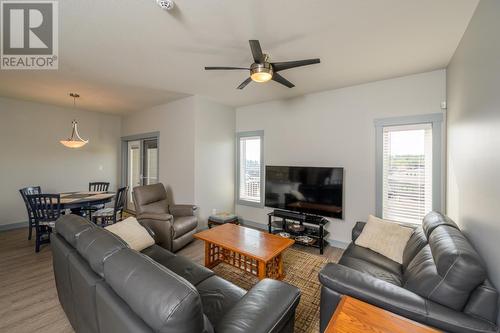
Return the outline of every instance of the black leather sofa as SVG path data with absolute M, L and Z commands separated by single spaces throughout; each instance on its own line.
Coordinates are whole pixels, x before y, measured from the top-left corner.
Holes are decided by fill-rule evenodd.
M 483 261 L 453 221 L 440 213 L 431 212 L 424 219 L 421 227 L 416 228 L 405 248 L 401 265 L 369 249 L 355 245 L 354 242 L 363 230 L 365 223 L 358 222 L 352 232 L 352 242 L 347 248 L 338 264 L 328 263 L 318 275 L 322 285 L 320 310 L 321 322 L 321 332 L 324 331 L 342 295 L 348 295 L 403 316 L 447 332 L 467 333 L 472 332 L 482 333 L 499 332 L 497 324 L 498 308 L 498 292 L 487 279 L 487 273 Z
M 60 302 L 75 332 L 125 333 L 160 332 L 178 333 L 215 332 L 219 333 L 258 332 L 293 332 L 295 309 L 301 297 L 298 289 L 283 282 L 267 279 L 258 283 L 248 292 L 217 276 L 210 270 L 192 262 L 186 258 L 172 253 L 157 245 L 145 249 L 141 253 L 131 249 L 118 237 L 76 215 L 68 215 L 60 218 L 56 223 L 56 232 L 51 235 L 55 281 Z

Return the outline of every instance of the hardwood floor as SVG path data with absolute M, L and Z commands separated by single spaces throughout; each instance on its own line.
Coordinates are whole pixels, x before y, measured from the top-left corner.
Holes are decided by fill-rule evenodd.
M 53 275 L 51 249 L 49 244 L 43 245 L 38 255 L 34 251 L 34 240 L 27 241 L 27 229 L 17 229 L 0 233 L 0 333 L 20 333 L 29 332 L 46 333 L 73 332 L 59 303 Z M 202 241 L 196 240 L 177 253 L 183 255 L 198 263 L 203 264 L 204 260 L 204 245 Z M 325 250 L 325 256 L 331 261 L 337 261 L 341 254 L 342 250 L 328 246 Z M 297 246 L 297 249 L 320 255 L 318 249 Z

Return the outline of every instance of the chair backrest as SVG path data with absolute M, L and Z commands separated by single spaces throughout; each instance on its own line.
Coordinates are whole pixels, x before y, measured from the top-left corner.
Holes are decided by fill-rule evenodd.
M 28 202 L 27 196 L 29 195 L 36 194 L 41 194 L 41 187 L 39 186 L 29 186 L 31 187 L 26 187 L 19 190 L 20 193 L 24 202 L 28 213 L 28 217 L 31 219 L 33 217 L 33 213 L 30 206 Z
M 134 187 L 133 191 L 133 195 L 136 214 L 149 213 L 168 213 L 168 208 L 167 193 L 163 184 L 158 182 L 157 184 L 142 186 Z
M 404 287 L 423 297 L 451 308 L 460 311 L 464 308 L 472 292 L 487 279 L 487 272 L 482 259 L 467 239 L 458 228 L 455 223 L 445 216 L 436 212 L 431 212 L 423 219 L 422 229 L 418 229 L 419 238 L 423 240 L 424 233 L 428 243 L 419 250 L 404 270 L 403 278 L 405 282 Z M 418 241 L 420 245 L 424 241 Z
M 26 196 L 31 209 L 33 212 L 36 222 L 51 222 L 57 220 L 60 216 L 60 194 L 32 194 Z
M 108 182 L 89 182 L 89 191 L 98 192 L 107 192 L 109 188 L 110 183 Z
M 125 206 L 126 200 L 127 191 L 128 187 L 122 187 L 118 189 L 118 190 L 115 197 L 114 210 L 115 213 L 123 210 Z

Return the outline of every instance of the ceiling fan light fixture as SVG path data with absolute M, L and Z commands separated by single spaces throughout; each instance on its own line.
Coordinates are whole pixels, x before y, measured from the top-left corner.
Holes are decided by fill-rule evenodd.
M 252 80 L 256 82 L 261 83 L 267 82 L 271 80 L 273 75 L 273 71 L 272 66 L 268 63 L 264 63 L 262 64 L 253 64 L 250 70 L 250 76 Z

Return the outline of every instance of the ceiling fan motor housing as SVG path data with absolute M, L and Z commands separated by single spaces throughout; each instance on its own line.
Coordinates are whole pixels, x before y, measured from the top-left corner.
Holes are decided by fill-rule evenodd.
M 267 62 L 263 62 L 265 63 L 253 63 L 250 68 L 250 75 L 253 81 L 260 82 L 265 82 L 271 80 L 273 75 L 273 68 L 271 64 Z

